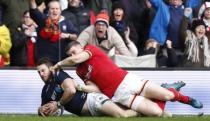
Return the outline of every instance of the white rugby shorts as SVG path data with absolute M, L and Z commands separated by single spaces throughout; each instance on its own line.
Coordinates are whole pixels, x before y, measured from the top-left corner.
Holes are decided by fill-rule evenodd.
M 97 93 L 93 92 L 94 93 L 88 93 L 87 98 L 87 105 L 90 112 L 92 116 L 99 116 L 103 114 L 101 112 L 100 114 L 100 109 L 105 102 L 111 99 L 108 98 L 108 97 L 101 93 Z
M 114 96 L 112 98 L 113 101 L 121 104 L 129 108 L 131 108 L 131 105 L 134 100 L 137 95 L 138 97 L 138 103 L 141 103 L 141 100 L 145 98 L 144 97 L 140 95 L 145 85 L 148 80 L 146 80 L 139 76 L 129 73 L 125 76 L 125 77 L 121 83 L 118 87 L 114 94 Z

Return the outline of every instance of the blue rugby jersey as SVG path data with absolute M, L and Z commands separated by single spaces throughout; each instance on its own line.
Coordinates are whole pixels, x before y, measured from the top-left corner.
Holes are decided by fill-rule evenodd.
M 55 75 L 54 76 L 54 81 L 52 81 L 47 84 L 45 84 L 42 90 L 41 99 L 42 97 L 42 104 L 40 105 L 43 105 L 51 101 L 59 101 L 63 94 L 63 90 L 60 85 L 61 85 L 66 78 L 71 78 L 67 73 L 62 70 Z M 75 95 L 73 97 L 69 102 L 64 105 L 65 110 L 77 115 L 80 115 L 81 113 L 81 111 L 87 98 L 87 93 L 79 91 L 76 91 Z

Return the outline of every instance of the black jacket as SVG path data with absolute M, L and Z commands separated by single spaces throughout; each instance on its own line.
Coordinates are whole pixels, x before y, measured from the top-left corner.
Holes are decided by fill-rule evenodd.
M 21 28 L 22 27 L 19 27 L 11 32 L 12 33 L 11 37 L 12 37 L 11 41 L 12 39 L 12 47 L 10 51 L 11 61 L 10 65 L 13 66 L 26 66 L 27 64 L 27 40 L 30 39 L 26 36 Z
M 89 10 L 85 8 L 82 6 L 78 7 L 80 8 L 75 8 L 68 6 L 68 8 L 62 11 L 62 14 L 65 18 L 66 19 L 72 22 L 74 26 L 74 28 L 75 26 L 80 34 L 84 29 L 90 25 L 90 15 Z

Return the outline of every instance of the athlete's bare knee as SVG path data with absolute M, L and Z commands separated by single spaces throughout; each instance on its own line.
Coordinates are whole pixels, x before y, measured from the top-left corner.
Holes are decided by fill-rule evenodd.
M 174 99 L 174 94 L 171 92 L 170 92 L 166 94 L 164 98 L 165 98 L 165 101 L 168 101 Z
M 157 117 L 161 117 L 163 113 L 163 112 L 159 107 L 157 110 L 156 108 L 153 112 L 153 116 Z

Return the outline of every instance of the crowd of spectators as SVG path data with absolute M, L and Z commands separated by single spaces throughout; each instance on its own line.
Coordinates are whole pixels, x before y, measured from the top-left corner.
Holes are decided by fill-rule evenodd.
M 31 67 L 35 67 L 37 61 L 42 57 L 48 57 L 54 64 L 67 57 L 65 50 L 67 44 L 72 41 L 79 41 L 83 47 L 88 44 L 93 44 L 97 46 L 111 57 L 114 55 L 121 55 L 132 60 L 142 56 L 150 55 L 154 55 L 156 63 L 156 67 L 160 68 L 167 67 L 177 67 L 206 68 L 210 67 L 210 0 L 0 0 L 0 67 L 10 66 Z

